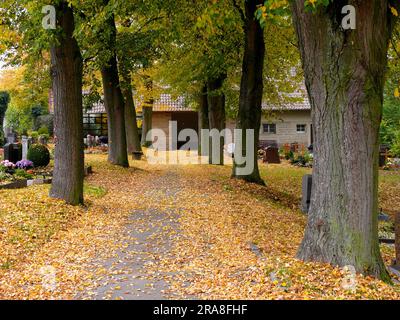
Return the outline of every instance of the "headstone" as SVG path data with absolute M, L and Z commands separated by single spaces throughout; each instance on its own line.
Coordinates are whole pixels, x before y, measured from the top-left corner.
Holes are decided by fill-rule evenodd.
M 310 206 L 311 199 L 312 179 L 312 175 L 304 175 L 302 181 L 302 196 L 301 209 L 303 213 L 308 213 Z
M 17 143 L 7 143 L 4 147 L 4 160 L 7 160 L 15 164 L 16 163 L 21 160 L 22 160 L 22 145 Z
M 43 145 L 47 145 L 47 141 L 48 142 L 46 137 L 42 135 L 40 135 L 38 139 L 38 143 Z
M 12 144 L 16 142 L 17 140 L 16 134 L 11 132 L 12 133 L 8 133 L 7 136 L 7 143 Z
M 94 147 L 95 138 L 89 134 L 87 136 L 87 143 L 88 147 Z
M 265 149 L 264 161 L 265 163 L 276 164 L 280 164 L 281 162 L 280 163 L 279 149 L 275 147 L 269 147 Z
M 22 136 L 22 160 L 27 160 L 27 155 L 30 144 L 30 139 L 28 137 L 24 136 Z

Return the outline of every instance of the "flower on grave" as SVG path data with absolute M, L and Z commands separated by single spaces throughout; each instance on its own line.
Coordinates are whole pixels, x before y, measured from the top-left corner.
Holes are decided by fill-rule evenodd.
M 24 169 L 25 170 L 33 168 L 34 166 L 33 162 L 29 160 L 21 160 L 16 163 L 16 167 L 20 169 Z
M 9 161 L 9 160 L 5 160 L 1 162 L 0 165 L 8 169 L 12 169 L 15 168 L 15 164 Z

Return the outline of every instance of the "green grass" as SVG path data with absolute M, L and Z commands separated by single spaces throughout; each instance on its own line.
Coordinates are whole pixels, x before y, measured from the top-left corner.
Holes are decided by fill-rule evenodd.
M 102 196 L 106 195 L 107 191 L 105 188 L 97 186 L 94 186 L 87 183 L 85 183 L 84 186 L 84 193 L 85 195 L 94 197 L 99 198 L 104 197 Z

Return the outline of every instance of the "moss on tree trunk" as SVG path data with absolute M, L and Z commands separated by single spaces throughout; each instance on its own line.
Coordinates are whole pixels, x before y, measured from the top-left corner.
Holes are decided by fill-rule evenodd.
M 322 7 L 315 13 L 304 13 L 304 0 L 297 0 L 292 3 L 294 22 L 298 37 L 307 88 L 312 108 L 312 119 L 315 139 L 314 146 L 313 186 L 308 221 L 304 238 L 297 256 L 305 261 L 320 261 L 340 266 L 351 265 L 360 273 L 368 274 L 387 280 L 388 276 L 380 254 L 377 229 L 378 203 L 378 170 L 379 132 L 382 110 L 384 79 L 387 57 L 388 43 L 391 33 L 391 14 L 388 10 L 388 1 L 376 0 L 350 1 L 356 8 L 358 25 L 356 30 L 344 31 L 341 27 L 341 16 L 342 2 L 336 1 L 327 7 Z

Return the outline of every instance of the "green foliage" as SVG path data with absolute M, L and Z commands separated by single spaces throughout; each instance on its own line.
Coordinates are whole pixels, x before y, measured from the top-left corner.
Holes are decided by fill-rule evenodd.
M 106 195 L 107 191 L 103 187 L 90 185 L 90 184 L 85 183 L 84 186 L 84 194 L 88 195 L 93 197 L 100 198 Z
M 49 130 L 47 126 L 41 126 L 38 131 L 38 134 L 41 135 L 47 135 L 48 137 L 49 133 Z
M 26 172 L 25 170 L 21 169 L 16 169 L 14 175 L 16 177 L 22 178 L 24 179 L 28 179 L 28 180 L 33 178 L 33 175 Z
M 293 151 L 289 150 L 288 152 L 285 152 L 285 159 L 288 160 L 292 160 L 294 159 L 294 155 Z
M 392 144 L 390 149 L 391 153 L 394 157 L 396 157 L 400 158 L 400 128 L 398 128 Z
M 52 135 L 54 130 L 54 116 L 53 114 L 49 114 L 47 115 L 43 115 L 39 116 L 35 119 L 33 127 L 35 131 L 37 131 L 42 127 L 46 127 L 48 130 L 48 134 Z
M 39 144 L 33 144 L 29 149 L 28 151 L 27 158 L 34 163 L 35 167 L 44 167 L 48 165 L 50 161 L 50 153 L 47 147 L 43 145 Z
M 32 127 L 32 122 L 31 113 L 29 108 L 20 108 L 16 106 L 12 103 L 7 110 L 5 115 L 6 121 L 6 125 L 11 128 L 19 134 L 21 135 L 24 134 L 29 131 Z
M 36 140 L 38 139 L 39 135 L 37 131 L 33 131 L 31 132 L 30 132 L 29 136 Z
M 385 89 L 382 121 L 380 131 L 380 136 L 381 144 L 386 145 L 390 148 L 391 153 L 396 157 L 400 157 L 400 98 L 396 92 L 400 83 L 400 69 L 399 56 L 396 47 L 396 42 L 400 41 L 400 36 L 398 26 L 394 33 L 394 39 L 389 51 L 389 61 L 386 85 L 385 84 Z
M 292 165 L 303 166 L 308 166 L 312 163 L 313 159 L 313 158 L 309 152 L 305 152 L 305 153 L 294 154 L 292 153 L 289 158 L 290 162 Z

